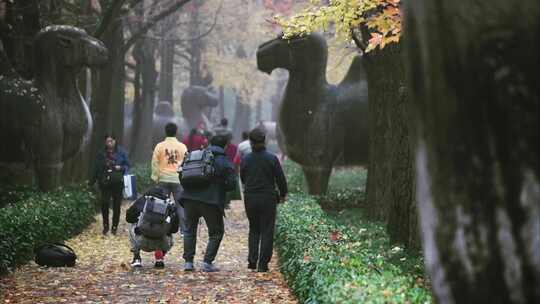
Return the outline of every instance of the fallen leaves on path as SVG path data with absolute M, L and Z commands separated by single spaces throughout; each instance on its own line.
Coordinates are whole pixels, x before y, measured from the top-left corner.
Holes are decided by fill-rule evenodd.
M 215 263 L 222 271 L 215 273 L 205 273 L 200 271 L 207 239 L 207 232 L 205 224 L 199 226 L 195 272 L 184 272 L 182 256 L 183 250 L 182 240 L 179 234 L 175 234 L 175 245 L 165 258 L 166 267 L 162 269 L 153 269 L 153 253 L 142 253 L 143 269 L 133 269 L 129 266 L 132 258 L 127 233 L 127 224 L 123 221 L 126 207 L 124 205 L 118 235 L 101 236 L 101 215 L 96 215 L 96 222 L 81 234 L 65 242 L 76 251 L 78 258 L 76 268 L 43 268 L 31 262 L 21 267 L 11 274 L 0 278 L 0 303 L 166 303 L 297 303 L 278 270 L 275 254 L 268 273 L 260 273 L 252 272 L 247 269 L 247 242 L 248 226 L 242 202 L 234 201 L 225 219 L 225 234 Z

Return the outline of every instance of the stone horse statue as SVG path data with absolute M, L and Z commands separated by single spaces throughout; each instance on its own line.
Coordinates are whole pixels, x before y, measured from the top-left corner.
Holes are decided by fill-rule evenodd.
M 193 85 L 195 86 L 190 86 L 183 91 L 181 98 L 181 103 L 182 113 L 185 123 L 185 130 L 183 131 L 189 132 L 191 129 L 196 127 L 198 123 L 203 122 L 209 129 L 211 126 L 208 118 L 204 113 L 208 107 L 215 107 L 218 105 L 219 97 L 217 93 L 212 89 L 208 87 Z
M 309 192 L 313 194 L 321 194 L 327 191 L 328 180 L 336 160 L 340 159 L 340 165 L 362 165 L 368 162 L 368 101 L 367 82 L 360 56 L 355 57 L 347 74 L 339 85 L 331 85 L 326 81 L 327 47 L 325 39 L 319 34 L 311 34 L 306 36 L 293 38 L 289 40 L 278 38 L 266 42 L 259 46 L 257 53 L 257 62 L 259 70 L 270 74 L 275 68 L 283 68 L 289 70 L 289 78 L 280 107 L 277 128 L 279 141 L 283 145 L 281 149 L 294 161 L 301 165 L 308 184 Z
M 77 154 L 87 143 L 90 138 L 92 127 L 92 120 L 88 107 L 83 99 L 77 86 L 77 75 L 82 66 L 93 66 L 105 63 L 108 57 L 107 50 L 102 42 L 90 36 L 83 30 L 74 27 L 57 25 L 46 27 L 37 34 L 33 42 L 34 60 L 33 64 L 35 76 L 34 81 L 25 81 L 11 71 L 11 76 L 5 77 L 0 76 L 0 141 L 4 144 L 0 145 L 0 161 L 11 164 L 22 163 L 33 166 L 40 190 L 51 190 L 60 185 L 63 162 Z

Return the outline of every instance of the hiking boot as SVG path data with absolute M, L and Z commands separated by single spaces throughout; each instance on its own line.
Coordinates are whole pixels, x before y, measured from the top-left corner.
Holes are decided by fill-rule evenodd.
M 194 266 L 193 262 L 185 262 L 184 267 L 184 271 L 194 271 Z
M 115 226 L 113 226 L 111 230 L 111 233 L 114 235 L 118 234 L 117 233 L 117 227 Z
M 136 268 L 141 268 L 142 266 L 142 262 L 141 258 L 136 256 L 137 257 L 134 257 L 132 262 L 131 263 L 131 267 Z
M 154 266 L 154 268 L 164 268 L 165 264 L 164 266 L 164 261 L 162 260 L 156 260 Z
M 258 269 L 257 267 L 257 272 L 268 272 L 269 270 L 268 265 L 259 265 Z
M 216 272 L 220 271 L 219 268 L 218 268 L 212 264 L 211 263 L 203 262 L 203 272 Z
M 257 269 L 256 263 L 248 263 L 248 269 L 255 270 Z
M 104 235 L 108 235 L 107 234 L 109 230 L 109 228 L 108 227 L 104 227 L 102 231 L 103 236 Z
M 164 259 L 164 252 L 161 250 L 157 250 L 154 252 L 155 262 L 154 267 L 157 268 L 163 268 L 164 266 L 163 257 Z

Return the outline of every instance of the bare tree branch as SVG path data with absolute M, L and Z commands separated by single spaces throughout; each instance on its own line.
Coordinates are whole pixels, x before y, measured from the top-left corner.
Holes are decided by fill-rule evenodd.
M 133 45 L 136 41 L 144 35 L 162 19 L 166 17 L 175 12 L 182 7 L 191 0 L 180 0 L 170 6 L 169 8 L 165 9 L 158 14 L 154 16 L 149 20 L 136 32 L 130 37 L 124 45 L 122 50 L 125 54 Z
M 120 11 L 121 8 L 126 1 L 127 0 L 113 0 L 105 12 L 105 14 L 103 18 L 99 24 L 94 34 L 95 37 L 100 38 L 106 31 L 112 23 L 113 20 L 119 15 Z

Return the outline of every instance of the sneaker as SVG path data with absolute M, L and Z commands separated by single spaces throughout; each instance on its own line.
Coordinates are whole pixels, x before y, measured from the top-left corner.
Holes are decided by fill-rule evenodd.
M 203 272 L 216 272 L 220 271 L 219 268 L 218 268 L 212 264 L 211 263 L 203 262 Z
M 194 271 L 194 266 L 193 262 L 185 262 L 184 267 L 184 271 Z
M 163 260 L 156 260 L 154 266 L 156 268 L 164 268 L 165 265 L 164 264 Z
M 256 263 L 248 263 L 248 269 L 255 270 L 256 270 L 257 266 L 256 267 Z
M 132 263 L 131 262 L 131 267 L 136 268 L 141 268 L 142 266 L 142 261 L 140 257 L 134 257 Z

